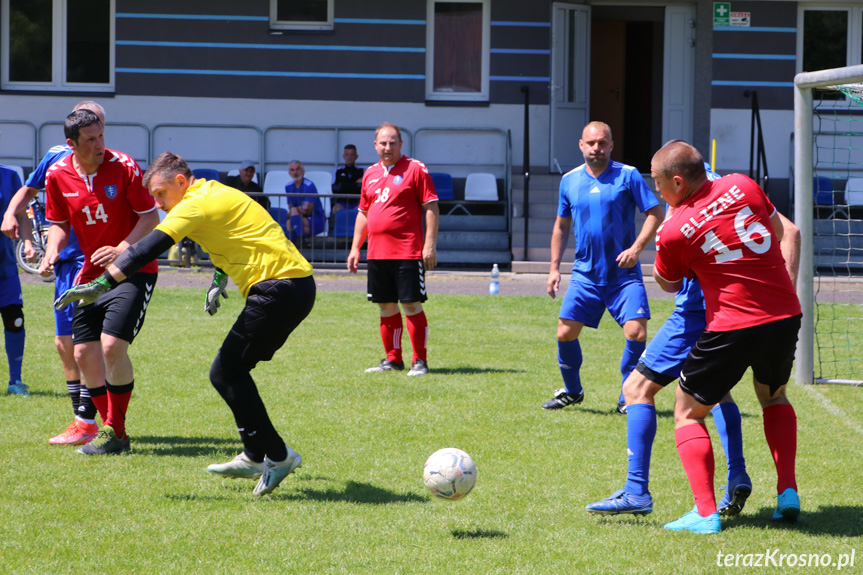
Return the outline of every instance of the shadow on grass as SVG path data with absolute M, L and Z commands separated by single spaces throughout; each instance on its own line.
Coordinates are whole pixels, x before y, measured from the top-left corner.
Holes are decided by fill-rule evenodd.
M 435 374 L 458 375 L 469 375 L 495 373 L 525 373 L 525 370 L 517 369 L 488 368 L 472 367 L 441 368 L 433 367 L 429 373 Z
M 503 539 L 508 537 L 507 533 L 497 530 L 476 529 L 466 530 L 458 529 L 451 532 L 456 539 Z
M 209 455 L 227 459 L 231 459 L 242 450 L 242 445 L 239 439 L 231 438 L 200 437 L 162 436 L 134 436 L 132 439 L 135 452 L 139 454 L 162 456 L 193 456 Z
M 69 397 L 68 393 L 64 392 L 53 391 L 37 390 L 30 389 L 29 392 L 31 397 L 49 398 L 56 399 L 68 398 Z
M 399 493 L 367 483 L 348 481 L 342 490 L 337 488 L 323 489 L 300 488 L 282 493 L 274 492 L 273 498 L 285 500 L 303 500 L 341 502 L 376 505 L 401 503 L 428 502 L 427 498 L 411 493 Z
M 744 514 L 728 520 L 723 520 L 723 529 L 739 526 L 765 527 L 770 528 L 793 530 L 814 535 L 826 535 L 840 537 L 858 537 L 863 536 L 863 505 L 829 506 L 822 506 L 815 510 L 807 510 L 804 499 L 800 517 L 796 522 L 772 521 L 773 507 L 764 507 L 758 510 L 755 515 Z

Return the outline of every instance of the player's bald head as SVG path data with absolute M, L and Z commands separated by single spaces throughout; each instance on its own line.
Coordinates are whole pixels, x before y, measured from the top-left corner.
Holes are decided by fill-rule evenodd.
M 593 139 L 589 134 L 596 132 L 604 132 L 607 136 L 607 140 L 611 141 L 613 140 L 612 131 L 609 125 L 604 122 L 598 121 L 591 121 L 583 129 L 582 139 L 586 141 L 592 139 Z
M 668 178 L 679 176 L 688 184 L 694 184 L 702 181 L 706 176 L 703 158 L 696 148 L 681 140 L 673 140 L 667 143 L 654 154 L 651 164 L 652 171 Z
M 96 114 L 104 126 L 105 120 L 106 117 L 104 108 L 96 102 L 91 100 L 85 100 L 78 103 L 73 109 L 73 111 L 81 110 L 82 109 L 89 110 Z

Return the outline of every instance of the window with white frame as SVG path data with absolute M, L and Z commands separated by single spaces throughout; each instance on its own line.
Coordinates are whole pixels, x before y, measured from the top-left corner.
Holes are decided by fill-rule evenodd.
M 6 90 L 67 90 L 110 91 L 114 90 L 114 28 L 115 0 L 3 0 L 0 4 L 2 26 L 0 30 L 2 62 L 2 88 Z
M 808 72 L 861 64 L 863 60 L 863 7 L 845 4 L 819 5 L 801 5 L 798 10 L 798 72 Z M 838 91 L 819 91 L 818 95 L 824 99 L 843 100 L 844 96 Z
M 333 30 L 333 0 L 270 0 L 270 28 L 280 30 Z
M 427 0 L 426 96 L 427 100 L 454 101 L 487 101 L 489 97 L 490 10 L 490 0 Z

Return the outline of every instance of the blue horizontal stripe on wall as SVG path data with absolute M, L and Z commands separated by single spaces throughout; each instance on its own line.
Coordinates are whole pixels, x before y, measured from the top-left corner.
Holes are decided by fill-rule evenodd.
M 550 50 L 544 49 L 493 49 L 489 49 L 492 54 L 515 54 L 538 55 L 550 55 Z
M 394 25 L 426 25 L 426 20 L 417 20 L 381 19 L 344 18 L 343 18 L 334 18 L 334 23 L 341 24 L 371 24 Z
M 761 60 L 796 60 L 796 55 L 761 54 L 743 54 L 721 53 L 715 53 L 711 56 L 715 59 L 738 59 Z
M 780 82 L 758 81 L 733 81 L 715 80 L 710 83 L 714 86 L 749 86 L 772 87 L 794 87 L 794 82 Z
M 491 26 L 499 26 L 522 27 L 544 27 L 548 28 L 552 25 L 548 22 L 530 22 L 508 21 L 491 21 Z
M 727 26 L 714 26 L 712 31 L 733 32 L 768 32 L 791 33 L 796 33 L 798 28 L 792 27 L 749 27 Z
M 149 41 L 117 40 L 115 45 L 163 47 L 206 48 L 249 49 L 284 50 L 307 50 L 330 51 L 355 51 L 378 52 L 402 52 L 424 53 L 425 47 L 391 47 L 365 46 L 301 45 L 263 44 L 222 43 L 200 42 L 183 42 Z
M 116 68 L 115 72 L 122 73 L 139 74 L 210 75 L 241 76 L 284 77 L 310 77 L 352 79 L 391 79 L 424 80 L 426 75 L 418 74 L 379 74 L 345 73 L 305 72 L 270 71 L 213 70 L 173 69 L 127 68 Z
M 521 76 L 489 76 L 491 81 L 523 82 L 550 82 L 550 77 Z
M 166 19 L 189 20 L 228 20 L 251 21 L 264 21 L 269 22 L 269 17 L 263 16 L 220 15 L 192 14 L 160 14 L 138 13 L 117 13 L 115 17 L 120 18 L 153 19 Z

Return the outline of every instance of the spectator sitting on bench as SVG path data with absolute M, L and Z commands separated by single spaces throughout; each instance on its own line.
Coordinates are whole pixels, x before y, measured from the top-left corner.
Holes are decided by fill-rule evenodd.
M 255 171 L 256 171 L 255 164 L 252 160 L 243 160 L 239 167 L 239 175 L 235 176 L 228 176 L 225 181 L 225 185 L 232 187 L 245 193 L 263 193 L 263 190 L 259 184 L 254 181 Z M 253 196 L 252 199 L 269 211 L 270 206 L 270 200 L 265 196 L 261 195 L 259 196 Z
M 331 188 L 333 194 L 352 194 L 357 196 L 355 201 L 351 198 L 336 198 L 334 201 L 333 212 L 348 208 L 355 208 L 358 206 L 360 197 L 362 180 L 364 172 L 363 168 L 357 167 L 355 164 L 358 158 L 357 147 L 352 144 L 347 144 L 344 148 L 343 157 L 344 165 L 340 166 L 334 171 L 333 182 Z
M 285 186 L 285 190 L 287 194 L 298 193 L 308 194 L 308 197 L 288 197 L 288 203 L 290 211 L 290 239 L 294 241 L 324 232 L 326 228 L 326 218 L 322 203 L 318 197 L 318 192 L 313 182 L 304 177 L 305 172 L 302 162 L 294 160 L 289 163 L 289 174 L 293 181 Z

